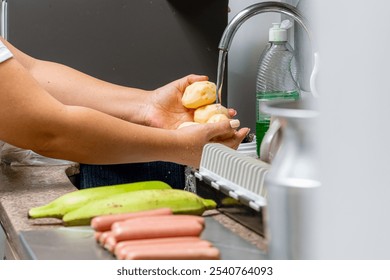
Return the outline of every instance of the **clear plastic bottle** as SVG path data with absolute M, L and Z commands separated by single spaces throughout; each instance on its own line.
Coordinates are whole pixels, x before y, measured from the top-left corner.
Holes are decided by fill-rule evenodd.
M 264 113 L 260 109 L 260 103 L 272 100 L 297 100 L 300 96 L 300 89 L 297 80 L 297 68 L 295 63 L 293 48 L 287 43 L 287 29 L 291 27 L 290 21 L 286 20 L 281 23 L 274 23 L 272 28 L 269 31 L 269 42 L 266 48 L 263 52 L 259 60 L 256 85 L 256 129 L 257 155 L 260 156 L 260 148 L 261 142 L 270 125 L 270 116 Z

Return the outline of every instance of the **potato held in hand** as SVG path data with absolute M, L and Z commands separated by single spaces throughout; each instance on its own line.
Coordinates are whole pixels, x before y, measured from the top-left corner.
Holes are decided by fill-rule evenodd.
M 183 95 L 182 100 L 182 104 L 186 107 L 192 109 L 196 109 L 194 112 L 194 122 L 186 122 L 180 125 L 178 129 L 186 126 L 195 124 L 204 123 L 214 123 L 229 119 L 230 118 L 228 112 L 227 108 L 226 108 L 220 104 L 212 104 L 216 99 L 216 86 L 214 83 L 207 81 L 202 81 L 200 82 L 196 82 L 187 87 Z
M 195 109 L 202 106 L 206 105 L 211 104 L 216 100 L 216 86 L 214 83 L 207 81 L 199 81 L 201 82 L 196 82 L 190 85 L 186 88 L 182 98 L 182 103 L 186 108 Z
M 194 121 L 200 123 L 207 123 L 209 119 L 213 116 L 218 114 L 222 114 L 229 118 L 228 110 L 223 106 L 220 104 L 211 104 L 198 108 L 194 113 Z

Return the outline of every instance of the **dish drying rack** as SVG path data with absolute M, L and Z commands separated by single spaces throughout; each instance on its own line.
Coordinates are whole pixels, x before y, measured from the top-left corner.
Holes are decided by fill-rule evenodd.
M 227 214 L 239 222 L 263 235 L 262 225 L 258 225 L 262 222 L 262 209 L 266 206 L 267 202 L 266 198 L 267 194 L 265 183 L 265 179 L 271 165 L 258 159 L 256 155 L 255 146 L 254 151 L 249 155 L 246 148 L 234 150 L 221 144 L 215 143 L 211 143 L 204 146 L 199 170 L 191 169 L 186 169 L 186 190 L 194 192 L 205 198 L 216 199 L 218 210 Z M 227 197 L 230 198 L 228 206 L 224 202 Z

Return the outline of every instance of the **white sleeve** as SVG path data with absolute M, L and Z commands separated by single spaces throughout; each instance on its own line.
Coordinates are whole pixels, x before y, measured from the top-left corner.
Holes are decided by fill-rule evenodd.
M 0 41 L 0 63 L 1 63 L 6 60 L 12 57 L 13 56 L 12 54 L 4 44 Z

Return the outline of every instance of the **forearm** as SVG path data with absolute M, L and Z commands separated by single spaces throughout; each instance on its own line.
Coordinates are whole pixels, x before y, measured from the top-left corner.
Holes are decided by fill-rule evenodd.
M 113 164 L 135 162 L 168 161 L 181 162 L 177 156 L 181 153 L 176 153 L 172 148 L 181 149 L 174 132 L 168 130 L 146 127 L 129 123 L 88 108 L 73 106 L 67 106 L 63 115 L 42 131 L 33 132 L 42 135 L 48 135 L 44 130 L 49 130 L 53 133 L 39 144 L 34 150 L 38 153 L 49 157 L 65 159 L 81 163 L 96 164 Z
M 34 77 L 43 88 L 55 98 L 64 104 L 88 107 L 134 123 L 144 124 L 147 122 L 145 112 L 147 112 L 148 100 L 149 92 L 143 90 L 117 85 L 100 80 L 61 64 L 45 61 L 35 59 L 22 52 L 10 44 L 9 42 L 3 41 L 13 54 L 15 59 Z
M 145 99 L 146 99 L 145 91 L 113 84 L 97 79 L 73 69 L 63 65 L 51 62 L 37 60 L 31 69 L 31 73 L 40 84 L 44 88 L 53 96 L 62 103 L 69 105 L 76 105 L 91 108 L 106 113 L 119 118 L 138 123 L 142 123 L 143 114 L 141 113 L 146 105 Z
M 139 89 L 131 88 L 113 84 L 95 78 L 63 65 L 51 62 L 37 60 L 31 68 L 30 72 L 43 88 L 45 88 L 51 95 L 64 104 L 82 106 L 94 109 L 125 120 L 141 124 L 145 122 L 145 114 L 147 103 L 147 92 Z

